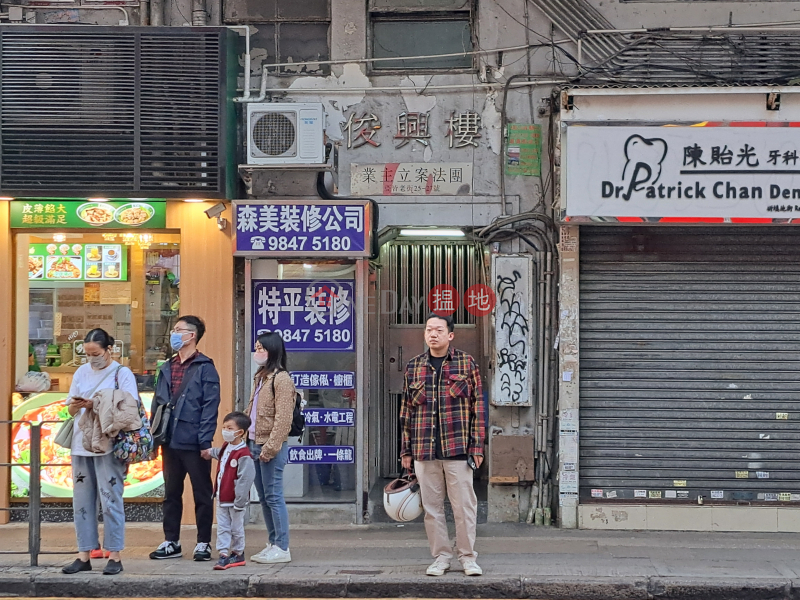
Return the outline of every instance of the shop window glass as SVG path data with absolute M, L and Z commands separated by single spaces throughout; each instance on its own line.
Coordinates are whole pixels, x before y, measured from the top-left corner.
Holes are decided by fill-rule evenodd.
M 65 403 L 74 373 L 85 360 L 82 341 L 89 330 L 99 327 L 109 332 L 115 339 L 113 358 L 131 369 L 135 375 L 145 408 L 150 410 L 157 368 L 173 354 L 169 346 L 169 333 L 176 321 L 179 309 L 180 255 L 179 234 L 137 231 L 120 233 L 87 231 L 62 234 L 55 240 L 52 233 L 16 234 L 17 271 L 15 277 L 17 300 L 17 380 L 30 370 L 40 370 L 51 375 L 51 389 L 44 392 L 14 394 L 13 403 L 13 420 L 53 420 L 66 418 Z M 42 496 L 70 498 L 72 489 L 69 451 L 56 446 L 53 441 L 60 425 L 55 423 L 42 425 L 42 463 L 61 463 L 42 468 Z M 159 497 L 164 494 L 160 460 L 131 465 L 126 483 L 125 497 Z M 16 425 L 13 432 L 12 461 L 28 463 L 30 443 L 27 425 Z M 12 471 L 12 497 L 28 496 L 28 469 L 16 466 Z
M 356 447 L 356 428 L 359 416 L 356 412 L 356 392 L 355 387 L 356 355 L 354 342 L 352 351 L 293 351 L 287 348 L 289 369 L 306 402 L 306 425 L 302 440 L 295 438 L 289 440 L 291 457 L 293 448 L 302 448 L 303 455 L 298 451 L 295 458 L 306 463 L 287 465 L 284 477 L 285 496 L 288 502 L 351 502 L 355 501 L 356 469 L 359 453 Z M 268 260 L 252 261 L 267 264 L 270 277 L 256 275 L 260 269 L 254 268 L 253 279 L 303 280 L 307 282 L 313 281 L 317 289 L 336 288 L 336 282 L 355 283 L 355 268 L 354 264 L 284 263 Z M 336 346 L 336 341 L 352 335 L 344 326 L 320 329 L 316 335 L 320 346 Z M 298 329 L 302 336 L 305 319 L 303 313 L 298 313 L 297 319 L 298 327 L 292 330 L 285 329 L 281 332 L 286 342 Z M 321 297 L 322 306 L 328 301 Z M 324 451 L 324 458 L 317 459 Z M 257 368 L 252 364 L 253 374 Z M 309 339 L 316 333 L 311 331 Z M 344 463 L 349 457 L 352 462 Z

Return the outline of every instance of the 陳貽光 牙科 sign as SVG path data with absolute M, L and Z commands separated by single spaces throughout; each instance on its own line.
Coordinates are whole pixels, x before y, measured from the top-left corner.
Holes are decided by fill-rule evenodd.
M 788 219 L 800 212 L 800 136 L 794 127 L 598 126 L 569 125 L 566 134 L 565 188 L 563 194 L 562 218 L 617 218 L 623 217 L 695 219 Z
M 235 212 L 235 255 L 255 257 L 282 256 L 312 257 L 316 256 L 357 258 L 371 256 L 373 218 L 371 200 L 355 201 L 248 201 L 234 202 Z

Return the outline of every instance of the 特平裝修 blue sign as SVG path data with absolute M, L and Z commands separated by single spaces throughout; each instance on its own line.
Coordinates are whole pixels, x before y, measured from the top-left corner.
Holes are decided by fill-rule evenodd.
M 253 346 L 260 334 L 267 332 L 278 332 L 284 340 L 287 351 L 315 352 L 336 351 L 353 351 L 355 347 L 353 318 L 354 310 L 354 284 L 352 280 L 319 281 L 315 280 L 252 280 L 252 322 Z
M 354 446 L 290 446 L 288 464 L 348 464 L 354 462 Z
M 234 254 L 240 256 L 282 256 L 313 257 L 317 256 L 362 257 L 371 255 L 372 235 L 372 219 L 371 201 L 248 201 L 234 202 L 236 239 Z

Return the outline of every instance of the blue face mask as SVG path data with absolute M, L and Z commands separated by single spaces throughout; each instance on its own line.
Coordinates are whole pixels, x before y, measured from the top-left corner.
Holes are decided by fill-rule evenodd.
M 178 351 L 185 345 L 185 343 L 182 338 L 184 334 L 182 333 L 171 333 L 170 338 L 170 344 L 173 350 Z

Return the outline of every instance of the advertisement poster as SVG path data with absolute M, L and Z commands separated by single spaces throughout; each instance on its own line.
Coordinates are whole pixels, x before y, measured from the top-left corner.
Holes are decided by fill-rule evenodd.
M 289 450 L 289 457 L 288 464 L 349 464 L 354 463 L 354 446 L 291 446 Z
M 127 250 L 120 244 L 86 244 L 50 243 L 48 244 L 30 244 L 28 260 L 29 280 L 58 281 L 127 281 Z
M 144 226 L 148 228 L 166 228 L 166 201 L 136 201 L 129 199 L 82 201 L 51 199 L 29 199 L 27 200 L 16 200 L 10 203 L 11 228 L 96 228 L 115 229 L 132 228 Z
M 70 461 L 70 451 L 55 444 L 54 440 L 61 426 L 60 422 L 42 423 L 41 456 L 42 464 L 49 464 L 41 469 L 42 497 L 71 498 L 73 485 Z M 61 421 L 67 419 L 66 393 L 47 392 L 39 394 L 32 394 L 14 408 L 12 419 L 24 421 Z M 159 490 L 163 483 L 161 457 L 155 460 L 130 465 L 125 482 L 124 497 L 162 496 Z M 12 427 L 11 463 L 30 463 L 30 426 L 25 423 L 15 423 Z M 13 466 L 11 470 L 11 498 L 25 498 L 29 495 L 30 475 L 30 466 Z M 149 410 L 152 401 L 153 393 L 143 392 L 141 396 L 145 409 Z
M 353 389 L 355 373 L 351 371 L 293 371 L 291 374 L 294 384 L 297 389 Z
M 350 280 L 321 281 L 313 280 L 254 280 L 252 290 L 252 334 L 253 346 L 260 333 L 275 331 L 283 337 L 287 351 L 323 352 L 330 351 L 353 351 L 355 346 L 354 333 L 354 282 Z
M 506 174 L 512 175 L 541 176 L 541 151 L 542 147 L 541 132 L 541 126 L 534 124 L 507 124 L 506 158 Z

